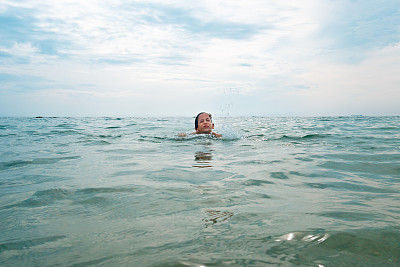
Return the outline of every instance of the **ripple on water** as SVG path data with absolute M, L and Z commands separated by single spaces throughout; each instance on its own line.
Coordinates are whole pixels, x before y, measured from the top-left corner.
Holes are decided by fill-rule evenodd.
M 321 164 L 320 166 L 328 169 L 332 169 L 342 171 L 346 171 L 354 173 L 380 174 L 383 175 L 400 175 L 400 167 L 398 163 L 382 163 L 360 162 L 344 162 L 332 161 L 328 161 Z
M 18 241 L 14 241 L 6 242 L 0 244 L 0 253 L 11 250 L 24 250 L 28 249 L 32 247 L 39 246 L 48 243 L 58 241 L 58 240 L 66 238 L 66 236 L 61 235 L 59 236 L 52 236 L 36 238 Z
M 79 156 L 70 156 L 68 157 L 63 157 L 43 158 L 36 158 L 29 160 L 17 160 L 6 162 L 0 162 L 0 170 L 7 170 L 5 169 L 24 167 L 30 165 L 51 164 L 57 163 L 57 162 L 65 160 L 73 160 L 78 159 L 81 157 Z
M 318 183 L 314 183 L 310 182 L 308 183 L 304 183 L 306 186 L 314 188 L 323 189 L 343 190 L 353 192 L 364 192 L 382 194 L 390 194 L 399 193 L 399 190 L 388 188 L 375 187 L 362 184 L 357 184 L 349 182 L 340 182 Z
M 0 180 L 0 186 L 8 187 L 21 186 L 25 186 L 36 185 L 49 182 L 56 181 L 64 181 L 69 180 L 72 178 L 59 176 L 53 175 L 55 176 L 43 175 L 22 175 L 18 177 L 5 178 L 7 179 Z
M 328 138 L 331 136 L 328 134 L 304 134 L 306 135 L 297 136 L 283 135 L 280 137 L 276 138 L 276 140 L 292 140 L 297 141 L 304 140 L 308 140 L 321 139 Z
M 198 135 L 182 138 L 176 137 L 176 131 L 186 131 L 193 128 L 193 119 L 159 121 L 151 118 L 118 120 L 101 118 L 19 119 L 0 119 L 0 229 L 0 257 L 3 265 L 70 266 L 100 265 L 107 266 L 394 266 L 400 266 L 399 190 L 398 183 L 400 178 L 398 132 L 399 118 L 356 119 L 333 118 L 266 118 L 230 119 L 238 131 L 248 136 L 235 140 L 227 140 Z
M 71 201 L 71 203 L 85 203 L 85 201 L 92 203 L 96 203 L 101 204 L 105 202 L 104 194 L 110 194 L 111 199 L 115 194 L 126 193 L 130 193 L 135 192 L 135 188 L 130 187 L 114 188 L 110 188 L 106 187 L 104 188 L 87 188 L 74 190 L 70 189 L 59 188 L 37 191 L 30 197 L 18 203 L 6 206 L 1 207 L 1 210 L 20 207 L 24 208 L 39 207 L 51 205 L 58 202 L 65 200 Z
M 320 216 L 336 219 L 346 221 L 374 221 L 377 217 L 376 215 L 372 213 L 356 212 L 350 212 L 338 211 L 334 212 L 324 212 L 317 214 Z
M 386 229 L 372 229 L 358 230 L 351 232 L 344 232 L 320 233 L 308 232 L 290 233 L 277 238 L 277 242 L 274 246 L 267 250 L 267 253 L 276 257 L 281 257 L 284 255 L 293 264 L 299 264 L 303 266 L 315 266 L 319 264 L 323 266 L 365 266 L 366 263 L 369 266 L 397 266 L 400 262 L 400 243 L 397 241 L 400 240 L 400 234 L 398 229 L 392 228 Z
M 81 135 L 81 132 L 77 131 L 78 130 L 74 130 L 70 129 L 72 130 L 54 130 L 50 131 L 50 134 L 55 135 L 63 136 L 76 135 Z
M 267 180 L 251 179 L 244 181 L 242 184 L 246 186 L 259 186 L 271 184 L 274 184 L 274 182 Z
M 207 228 L 210 224 L 211 225 L 219 223 L 222 223 L 226 221 L 235 214 L 233 212 L 216 210 L 208 209 L 210 210 L 206 210 L 206 217 L 207 218 L 203 219 Z
M 281 179 L 289 179 L 289 177 L 283 172 L 271 172 L 270 174 L 272 178 Z

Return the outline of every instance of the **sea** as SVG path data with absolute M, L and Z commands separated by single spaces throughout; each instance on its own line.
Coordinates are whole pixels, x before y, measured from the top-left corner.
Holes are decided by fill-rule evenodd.
M 0 117 L 0 266 L 180 266 L 400 266 L 400 117 L 345 116 L 341 117 L 214 117 L 215 132 L 223 134 L 222 138 L 206 135 L 190 135 L 178 138 L 179 132 L 194 132 L 194 117 L 101 117 L 89 118 L 67 117 Z

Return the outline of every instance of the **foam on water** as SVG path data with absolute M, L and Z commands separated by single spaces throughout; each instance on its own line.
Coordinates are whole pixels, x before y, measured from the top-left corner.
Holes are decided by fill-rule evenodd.
M 238 132 L 233 129 L 231 124 L 225 123 L 222 126 L 221 135 L 222 133 L 222 138 L 225 140 L 237 140 L 242 138 L 242 137 Z

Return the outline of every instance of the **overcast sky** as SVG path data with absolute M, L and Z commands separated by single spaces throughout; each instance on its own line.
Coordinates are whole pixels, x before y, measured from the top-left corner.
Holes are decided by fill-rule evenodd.
M 400 0 L 394 0 L 335 0 L 224 0 L 143 0 L 139 1 L 65 0 L 0 0 L 0 116 L 192 116 L 201 111 L 208 111 L 218 116 L 238 116 L 242 115 L 275 116 L 378 115 L 400 115 Z

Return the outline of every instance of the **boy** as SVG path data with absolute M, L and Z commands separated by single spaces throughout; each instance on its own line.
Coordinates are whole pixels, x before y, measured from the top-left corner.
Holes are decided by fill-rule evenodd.
M 195 123 L 195 130 L 197 130 L 191 134 L 210 134 L 217 137 L 222 137 L 222 135 L 220 134 L 215 133 L 212 131 L 214 128 L 214 123 L 212 123 L 212 115 L 203 111 L 196 116 Z M 181 133 L 177 135 L 180 137 L 185 137 L 188 135 L 185 133 Z

